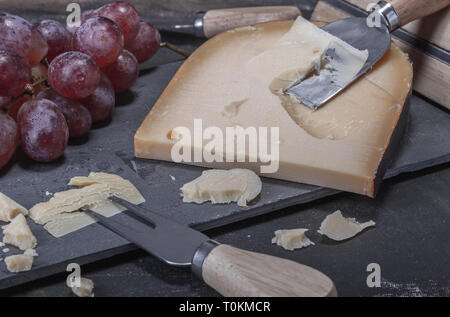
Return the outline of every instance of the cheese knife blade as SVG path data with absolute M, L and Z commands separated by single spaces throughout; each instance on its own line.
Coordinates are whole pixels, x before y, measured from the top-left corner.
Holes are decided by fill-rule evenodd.
M 355 48 L 361 50 L 368 50 L 368 59 L 356 75 L 350 80 L 343 81 L 339 80 L 340 73 L 339 69 L 345 67 L 337 50 L 329 49 L 325 52 L 323 60 L 330 64 L 335 63 L 338 67 L 321 69 L 288 89 L 286 93 L 293 96 L 305 105 L 314 110 L 322 106 L 341 92 L 356 80 L 372 68 L 385 54 L 389 50 L 391 43 L 391 32 L 412 21 L 428 15 L 446 7 L 450 4 L 450 0 L 391 0 L 390 2 L 380 1 L 374 6 L 372 11 L 367 18 L 348 18 L 325 25 L 322 29 L 336 37 L 346 42 Z

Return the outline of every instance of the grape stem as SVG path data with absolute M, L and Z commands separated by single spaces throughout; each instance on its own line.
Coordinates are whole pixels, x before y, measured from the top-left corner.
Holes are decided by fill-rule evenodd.
M 175 46 L 174 45 L 167 42 L 161 42 L 160 45 L 161 47 L 165 47 L 177 53 L 186 57 L 189 57 L 192 53 L 192 51 L 187 51 L 179 48 Z
M 10 105 L 23 96 L 27 94 L 33 96 L 34 96 L 34 87 L 38 85 L 40 85 L 46 82 L 47 78 L 45 78 L 38 81 L 31 83 L 27 83 L 26 86 L 25 91 L 21 94 L 15 97 L 11 98 L 11 100 L 0 107 L 0 108 L 7 109 Z

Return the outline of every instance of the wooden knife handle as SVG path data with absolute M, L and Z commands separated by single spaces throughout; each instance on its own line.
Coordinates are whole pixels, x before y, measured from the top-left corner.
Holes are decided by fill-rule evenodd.
M 396 11 L 400 18 L 400 26 L 403 26 L 415 20 L 432 14 L 450 5 L 450 0 L 390 0 L 390 2 Z
M 287 20 L 294 19 L 301 14 L 300 10 L 294 6 L 264 6 L 262 7 L 251 7 L 235 8 L 211 10 L 206 13 L 203 18 L 203 31 L 205 36 L 209 38 L 219 33 L 238 27 L 246 26 L 258 23 L 277 20 Z
M 312 268 L 289 260 L 253 252 L 247 251 L 230 246 L 221 244 L 213 248 L 204 260 L 202 267 L 202 278 L 207 284 L 224 296 L 237 297 L 313 297 L 338 296 L 333 282 L 326 275 Z

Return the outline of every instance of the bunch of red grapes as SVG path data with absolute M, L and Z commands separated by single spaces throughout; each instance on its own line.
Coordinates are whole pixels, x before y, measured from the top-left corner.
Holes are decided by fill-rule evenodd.
M 138 64 L 150 59 L 160 47 L 160 34 L 150 23 L 141 21 L 137 11 L 132 5 L 124 2 L 116 2 L 82 13 L 80 27 L 66 27 L 54 20 L 44 20 L 34 26 L 21 17 L 0 12 L 0 169 L 13 157 L 20 139 L 23 151 L 32 159 L 39 162 L 50 162 L 60 157 L 66 149 L 69 138 L 78 138 L 88 133 L 93 123 L 106 120 L 111 116 L 115 105 L 115 94 L 125 91 L 132 86 L 137 79 L 139 71 Z

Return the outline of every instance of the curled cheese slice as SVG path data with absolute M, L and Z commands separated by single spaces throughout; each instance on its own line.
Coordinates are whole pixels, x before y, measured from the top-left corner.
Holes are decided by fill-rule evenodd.
M 237 202 L 238 205 L 242 207 L 257 197 L 261 191 L 262 185 L 260 178 L 252 171 L 247 169 L 242 169 L 220 170 L 215 169 L 204 171 L 201 176 L 190 182 L 185 184 L 181 189 L 183 198 L 183 202 L 192 202 L 200 204 L 209 200 L 214 204 Z
M 340 210 L 338 210 L 333 213 L 329 215 L 324 219 L 318 232 L 319 233 L 328 237 L 333 240 L 340 241 L 348 239 L 353 237 L 366 228 L 373 226 L 375 226 L 375 222 L 371 220 L 367 222 L 361 223 L 357 222 L 354 218 L 344 218 Z

